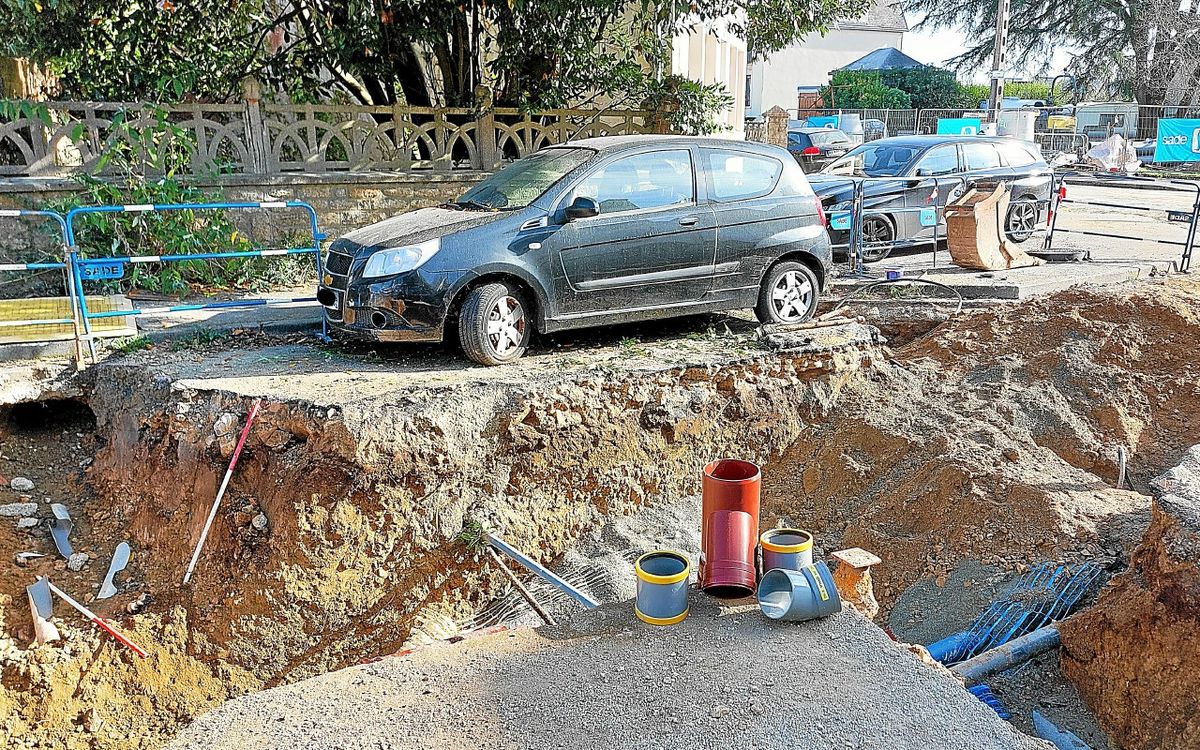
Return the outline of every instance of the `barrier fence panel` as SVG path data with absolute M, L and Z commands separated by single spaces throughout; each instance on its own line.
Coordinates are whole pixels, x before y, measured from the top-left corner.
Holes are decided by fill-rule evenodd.
M 1181 273 L 1189 271 L 1193 251 L 1198 239 L 1197 232 L 1200 221 L 1200 183 L 1183 180 L 1167 180 L 1144 177 L 1067 172 L 1059 177 L 1059 186 L 1054 195 L 1044 247 L 1047 253 L 1052 252 L 1053 241 L 1056 233 L 1067 233 L 1110 238 L 1173 246 L 1182 248 L 1178 269 Z M 1062 205 L 1069 203 L 1087 206 L 1161 213 L 1165 210 L 1160 206 L 1143 205 L 1086 200 L 1069 197 L 1068 188 L 1069 184 L 1109 188 L 1113 187 L 1145 191 L 1151 194 L 1162 191 L 1180 192 L 1191 194 L 1194 202 L 1190 213 L 1167 210 L 1169 223 L 1176 221 L 1188 223 L 1184 240 L 1149 237 L 1081 229 L 1068 229 L 1057 226 Z
M 67 263 L 72 269 L 73 296 L 79 300 L 82 339 L 87 340 L 93 363 L 96 359 L 92 320 L 117 317 L 214 309 L 241 308 L 309 302 L 316 302 L 316 297 L 246 299 L 103 311 L 89 311 L 83 291 L 83 281 L 120 279 L 127 265 L 309 254 L 313 254 L 318 280 L 323 276 L 323 260 L 321 256 L 321 242 L 326 236 L 320 231 L 315 210 L 304 201 L 286 201 L 171 204 L 153 204 L 77 207 L 65 215 L 64 230 L 68 252 Z M 75 221 L 77 217 L 92 214 L 120 214 L 190 210 L 239 210 L 243 209 L 298 209 L 307 212 L 312 237 L 311 245 L 300 247 L 138 256 L 124 256 L 84 258 L 79 254 Z M 327 333 L 322 315 L 322 334 Z
M 881 217 L 894 228 L 893 240 L 887 243 L 893 250 L 930 245 L 932 267 L 936 269 L 938 262 L 938 244 L 944 238 L 941 234 L 941 224 L 946 205 L 966 192 L 966 179 L 960 176 L 952 177 L 926 177 L 913 179 L 888 177 L 870 177 L 856 178 L 851 206 L 834 207 L 828 214 L 829 228 L 833 231 L 849 232 L 846 241 L 832 243 L 833 249 L 845 248 L 853 275 L 864 276 L 869 249 L 881 245 L 878 241 L 866 239 L 864 233 L 864 221 L 870 217 Z M 918 227 L 932 229 L 932 236 L 914 239 L 899 239 L 899 216 L 916 214 Z M 868 207 L 864 205 L 867 198 L 893 196 L 907 205 L 909 195 L 919 195 L 924 188 L 929 190 L 923 206 L 894 205 L 885 205 Z M 867 196 L 867 184 L 883 184 L 888 187 L 895 186 L 895 191 Z M 954 186 L 944 191 L 943 186 Z
M 8 319 L 0 320 L 0 333 L 5 329 L 35 327 L 71 326 L 76 348 L 76 365 L 80 367 L 81 357 L 79 333 L 79 303 L 74 292 L 74 287 L 71 282 L 72 270 L 68 261 L 54 261 L 49 260 L 31 263 L 16 263 L 0 264 L 0 273 L 40 273 L 57 270 L 62 271 L 63 277 L 63 286 L 68 304 L 69 317 L 28 318 Z M 46 210 L 0 209 L 0 218 L 37 219 L 54 221 L 60 234 L 63 249 L 67 246 L 67 224 L 65 218 L 58 212 Z M 21 310 L 29 310 L 33 305 L 24 305 Z M 41 341 L 41 338 L 31 338 L 30 341 Z

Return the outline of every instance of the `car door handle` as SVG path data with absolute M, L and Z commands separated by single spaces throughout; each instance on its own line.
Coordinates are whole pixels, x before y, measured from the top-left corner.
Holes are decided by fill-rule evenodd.
M 696 217 L 686 217 L 680 219 L 678 223 L 682 226 L 691 226 L 697 224 L 698 218 Z

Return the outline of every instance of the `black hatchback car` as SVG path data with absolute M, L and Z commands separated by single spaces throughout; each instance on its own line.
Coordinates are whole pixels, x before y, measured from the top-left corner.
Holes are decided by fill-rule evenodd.
M 813 315 L 832 255 L 820 205 L 800 168 L 782 148 L 744 142 L 676 136 L 624 136 L 582 140 L 545 149 L 505 166 L 450 203 L 399 215 L 351 233 L 331 244 L 317 296 L 335 334 L 377 341 L 436 341 L 455 335 L 470 359 L 495 366 L 524 354 L 533 333 L 751 307 L 763 322 L 802 322 Z
M 872 141 L 857 147 L 809 179 L 827 212 L 840 214 L 852 207 L 855 182 L 864 181 L 863 256 L 867 263 L 883 259 L 894 249 L 930 244 L 934 237 L 936 219 L 938 236 L 945 237 L 941 208 L 968 189 L 1005 182 L 1010 187 L 1010 202 L 1004 228 L 1009 239 L 1020 243 L 1030 238 L 1045 217 L 1049 203 L 1053 170 L 1044 160 L 1037 144 L 1003 137 L 926 135 L 893 137 Z M 846 252 L 849 231 L 836 227 L 830 232 L 834 247 Z

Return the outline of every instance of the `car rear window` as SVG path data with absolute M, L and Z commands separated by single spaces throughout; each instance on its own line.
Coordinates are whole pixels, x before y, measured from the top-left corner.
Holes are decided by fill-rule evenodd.
M 722 150 L 705 149 L 705 156 L 711 177 L 713 198 L 718 201 L 730 201 L 761 196 L 769 193 L 775 188 L 784 165 L 779 160 L 761 155 Z
M 788 143 L 790 147 L 797 148 L 805 148 L 811 145 L 811 142 L 807 134 L 795 132 L 788 132 Z
M 814 143 L 818 145 L 829 145 L 845 143 L 850 143 L 849 138 L 839 130 L 830 129 L 826 132 L 814 133 L 810 135 Z
M 991 169 L 999 168 L 1001 164 L 999 155 L 995 147 L 989 143 L 963 143 L 963 150 L 968 170 Z
M 1001 143 L 999 148 L 1008 166 L 1013 167 L 1026 166 L 1036 163 L 1041 160 L 1040 155 L 1036 155 L 1027 147 L 1019 143 Z

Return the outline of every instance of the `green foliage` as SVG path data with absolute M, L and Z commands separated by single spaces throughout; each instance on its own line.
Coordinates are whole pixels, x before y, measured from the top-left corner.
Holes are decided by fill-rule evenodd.
M 838 70 L 834 73 L 829 86 L 822 89 L 821 97 L 833 107 L 843 109 L 906 109 L 912 106 L 909 95 L 899 89 L 887 86 L 882 83 L 879 73 L 874 72 Z
M 130 354 L 151 348 L 153 344 L 147 336 L 137 336 L 121 339 L 112 346 L 113 351 L 123 354 Z
M 171 340 L 171 350 L 176 351 L 203 348 L 232 336 L 230 332 L 204 327 L 200 327 L 183 336 Z
M 670 75 L 659 81 L 648 81 L 643 106 L 663 113 L 672 132 L 693 135 L 708 135 L 722 130 L 724 126 L 716 120 L 717 116 L 731 107 L 734 100 L 721 83 L 705 85 L 677 75 Z
M 979 107 L 981 102 L 986 102 L 990 95 L 990 86 L 985 84 L 960 84 L 960 103 L 956 106 L 973 109 Z
M 0 27 L 7 30 L 6 46 L 11 54 L 25 54 L 51 65 L 69 95 L 96 100 L 131 101 L 146 99 L 177 101 L 195 93 L 224 98 L 238 91 L 240 77 L 262 61 L 261 43 L 263 2 L 166 2 L 158 0 L 3 0 L 0 4 Z
M 951 71 L 931 66 L 925 67 L 880 71 L 880 81 L 882 85 L 903 91 L 909 95 L 911 107 L 919 109 L 930 108 L 953 108 L 965 106 L 962 102 L 962 93 L 955 76 Z
M 75 177 L 80 187 L 78 194 L 49 203 L 48 208 L 64 214 L 79 205 L 166 204 L 219 202 L 223 196 L 183 183 L 174 175 L 187 164 L 194 145 L 191 132 L 170 122 L 166 110 L 152 107 L 117 110 L 112 116 L 105 146 L 91 173 Z M 223 211 L 182 211 L 80 215 L 75 222 L 80 255 L 87 257 L 175 254 L 254 250 L 251 240 L 239 232 Z M 248 289 L 256 291 L 298 282 L 312 275 L 312 262 L 307 256 L 294 255 L 281 258 L 251 258 L 217 259 L 131 265 L 124 279 L 106 284 L 113 292 L 139 289 L 168 294 L 185 294 L 194 284 L 207 289 Z M 103 170 L 109 173 L 102 179 L 94 175 Z M 14 104 L 0 106 L 1 112 Z M 31 116 L 42 116 L 37 110 Z
M 60 75 L 66 98 L 173 102 L 189 98 L 226 99 L 237 96 L 241 78 L 252 74 L 263 80 L 266 92 L 282 92 L 297 102 L 349 97 L 363 104 L 472 105 L 476 84 L 492 84 L 498 103 L 533 108 L 557 107 L 598 96 L 621 101 L 644 93 L 647 80 L 663 80 L 669 58 L 671 35 L 690 30 L 697 20 L 713 22 L 743 36 L 754 53 L 772 52 L 830 27 L 838 18 L 859 15 L 869 7 L 869 0 L 696 0 L 687 3 L 645 0 L 516 0 L 458 3 L 435 0 L 336 3 L 325 0 L 241 0 L 213 3 L 147 0 L 0 0 L 0 27 L 8 29 L 7 51 L 50 63 Z
M 1040 100 L 1049 102 L 1049 83 L 1034 81 L 1032 82 L 1016 82 L 1006 83 L 1004 87 L 1004 97 L 1014 97 L 1022 99 Z

